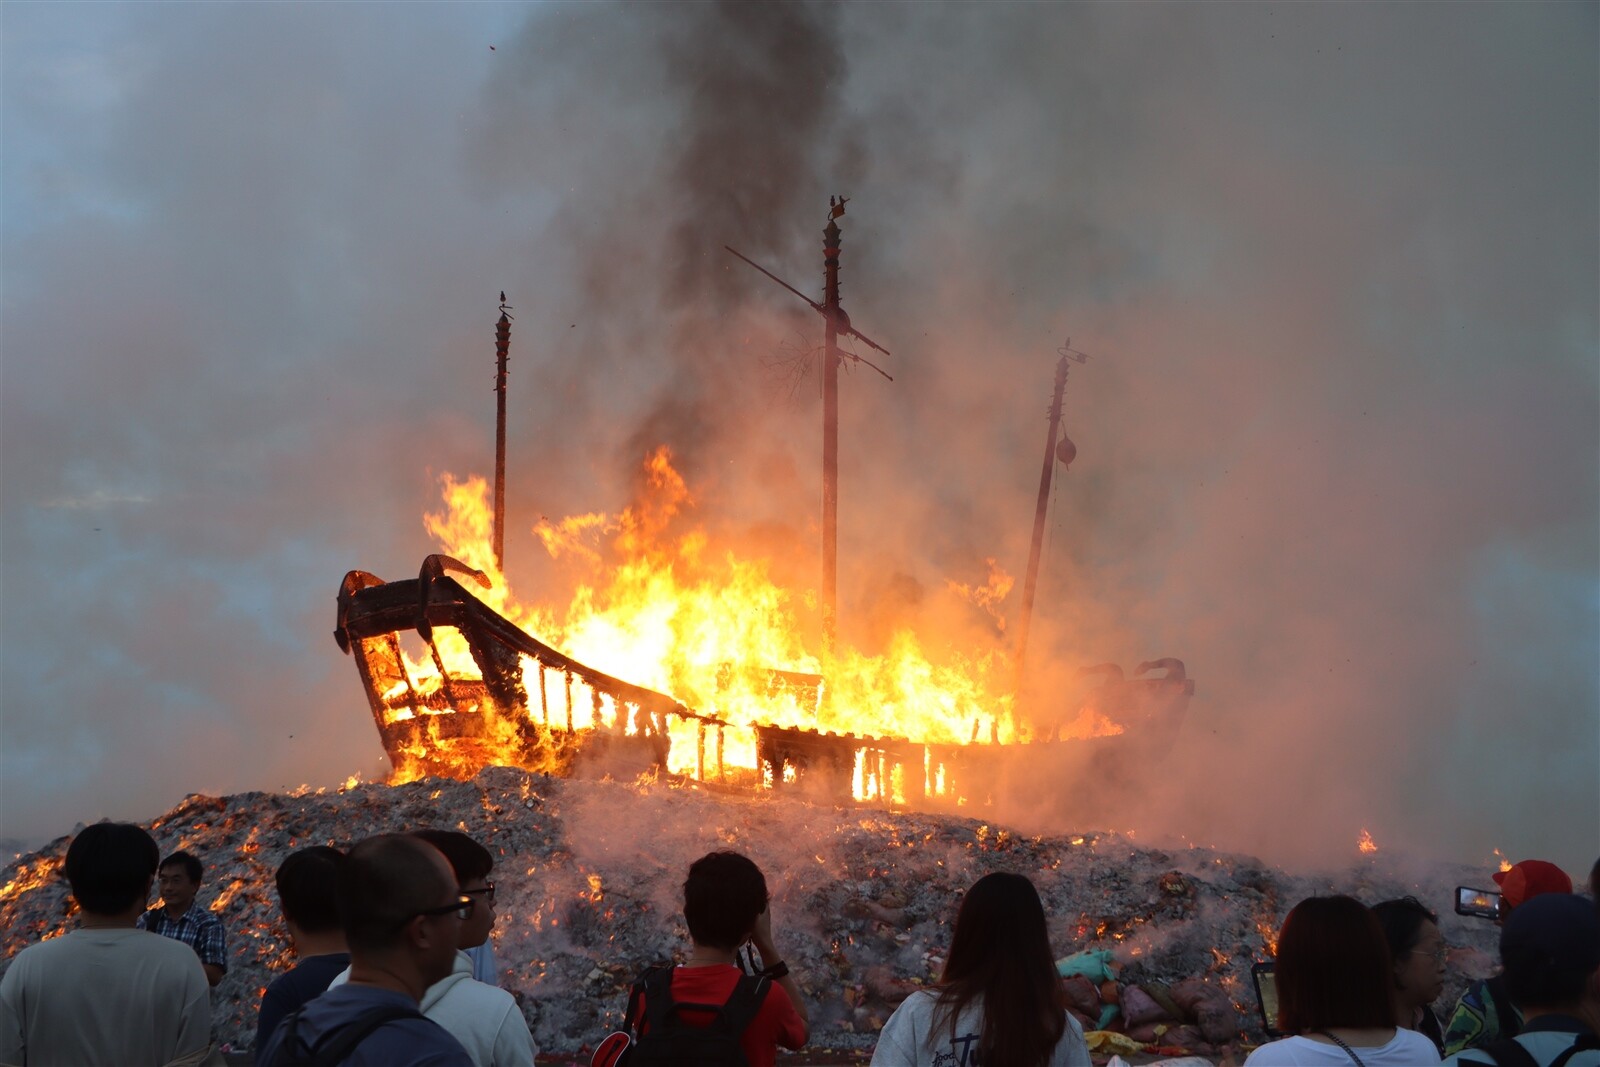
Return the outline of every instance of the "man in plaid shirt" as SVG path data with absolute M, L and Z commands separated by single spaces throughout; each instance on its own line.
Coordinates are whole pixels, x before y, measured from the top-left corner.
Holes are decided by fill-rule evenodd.
M 211 986 L 216 986 L 226 972 L 225 931 L 220 919 L 195 904 L 204 869 L 199 860 L 187 851 L 177 851 L 163 860 L 157 870 L 162 904 L 141 914 L 136 924 L 139 928 L 184 942 L 192 947 L 198 955 Z

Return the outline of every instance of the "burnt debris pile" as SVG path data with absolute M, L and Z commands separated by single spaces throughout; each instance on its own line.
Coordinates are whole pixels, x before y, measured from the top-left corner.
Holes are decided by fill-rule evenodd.
M 714 848 L 742 850 L 764 867 L 773 892 L 775 939 L 812 1006 L 813 1045 L 844 1050 L 868 1048 L 900 998 L 938 978 L 960 894 L 985 872 L 1008 869 L 1031 877 L 1045 902 L 1056 954 L 1092 961 L 1065 989 L 1081 1019 L 1162 1047 L 1184 1047 L 1203 1054 L 1262 1038 L 1251 980 L 1252 962 L 1269 957 L 1274 934 L 1289 906 L 1314 892 L 1349 892 L 1369 902 L 1410 893 L 1446 911 L 1452 886 L 1477 872 L 1438 865 L 1411 871 L 1400 858 L 1367 857 L 1335 875 L 1294 875 L 1247 857 L 1203 848 L 1158 849 L 1109 830 L 1029 837 L 973 818 L 815 805 L 790 794 L 731 795 L 659 782 L 591 781 L 492 767 L 469 781 L 438 778 L 327 791 L 189 798 L 149 826 L 165 852 L 184 847 L 202 858 L 208 870 L 200 901 L 223 919 L 229 933 L 229 970 L 212 1001 L 220 1040 L 248 1047 L 261 990 L 292 961 L 274 896 L 273 871 L 291 851 L 314 844 L 342 845 L 371 834 L 432 826 L 462 830 L 485 844 L 496 858 L 498 918 L 494 939 L 504 987 L 516 996 L 542 1049 L 575 1053 L 620 1024 L 628 984 L 646 964 L 682 957 L 688 946 L 678 895 L 688 863 Z M 59 870 L 68 838 L 11 862 L 0 877 L 0 970 L 23 946 L 70 929 L 75 911 Z M 1447 997 L 1492 966 L 1493 926 L 1440 915 L 1451 945 Z

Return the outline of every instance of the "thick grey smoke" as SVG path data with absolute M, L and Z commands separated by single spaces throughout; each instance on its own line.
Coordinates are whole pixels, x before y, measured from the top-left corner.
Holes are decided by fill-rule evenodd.
M 430 549 L 417 517 L 435 504 L 434 474 L 489 469 L 493 296 L 507 289 L 514 310 L 510 579 L 527 596 L 556 579 L 525 532 L 538 517 L 620 507 L 646 448 L 670 443 L 697 494 L 696 522 L 773 559 L 796 589 L 814 582 L 819 419 L 815 370 L 796 384 L 782 360 L 821 341 L 815 313 L 721 250 L 728 243 L 817 295 L 827 196 L 845 194 L 843 297 L 857 327 L 890 347 L 893 382 L 851 371 L 842 386 L 841 619 L 845 640 L 870 648 L 896 623 L 970 643 L 1004 641 L 987 615 L 950 602 L 945 581 L 983 582 L 990 557 L 1021 579 L 1056 347 L 1067 337 L 1093 357 L 1068 383 L 1067 425 L 1080 457 L 1058 483 L 1031 650 L 1038 692 L 1070 690 L 1080 665 L 1181 656 L 1200 685 L 1188 722 L 1165 761 L 1099 799 L 1129 828 L 1291 857 L 1348 851 L 1363 826 L 1383 845 L 1479 861 L 1494 847 L 1585 868 L 1600 830 L 1598 326 L 1596 11 L 1582 6 L 854 6 L 593 4 L 534 9 L 420 7 L 400 21 L 364 8 L 127 8 L 103 27 L 56 8 L 8 9 L 5 39 L 5 315 L 0 430 L 5 834 L 39 837 L 100 813 L 145 814 L 185 792 L 329 781 L 380 767 L 354 673 L 327 636 L 337 578 L 350 566 L 400 578 Z M 1040 828 L 1074 823 L 1046 789 L 1016 790 L 1039 799 L 1005 814 Z

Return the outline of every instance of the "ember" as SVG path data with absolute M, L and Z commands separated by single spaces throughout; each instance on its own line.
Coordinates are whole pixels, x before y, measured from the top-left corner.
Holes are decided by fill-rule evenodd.
M 816 807 L 791 794 L 730 795 L 657 783 L 590 782 L 493 767 L 470 781 L 432 778 L 395 787 L 369 783 L 344 791 L 189 798 L 150 826 L 165 852 L 182 847 L 204 858 L 209 873 L 200 901 L 222 918 L 229 934 L 230 967 L 212 1002 L 222 1040 L 248 1045 L 261 989 L 291 962 L 273 891 L 273 870 L 292 850 L 314 843 L 343 844 L 374 833 L 430 826 L 461 828 L 494 852 L 501 919 L 495 935 L 503 985 L 516 996 L 542 1049 L 573 1054 L 619 1023 L 628 982 L 645 964 L 682 955 L 687 946 L 677 895 L 686 861 L 718 846 L 744 850 L 767 870 L 788 959 L 813 1007 L 814 1046 L 865 1050 L 901 996 L 938 976 L 959 895 L 989 870 L 1015 870 L 1033 879 L 1044 901 L 1058 955 L 1105 950 L 1116 974 L 1094 985 L 1094 1012 L 1107 1012 L 1107 1026 L 1202 1050 L 1259 1037 L 1249 975 L 1251 961 L 1271 953 L 1270 939 L 1291 903 L 1314 893 L 1344 890 L 1369 901 L 1411 893 L 1437 905 L 1451 953 L 1447 997 L 1491 966 L 1495 928 L 1456 917 L 1442 904 L 1477 871 L 1440 866 L 1420 877 L 1386 852 L 1337 877 L 1307 877 L 1273 870 L 1248 857 L 1199 848 L 1156 849 L 1105 830 L 1034 836 L 988 821 L 863 807 Z M 73 911 L 59 868 L 67 838 L 9 864 L 0 878 L 0 954 L 7 962 L 22 946 L 69 929 Z M 1132 1026 L 1122 1013 L 1150 1016 L 1149 994 L 1167 1021 Z

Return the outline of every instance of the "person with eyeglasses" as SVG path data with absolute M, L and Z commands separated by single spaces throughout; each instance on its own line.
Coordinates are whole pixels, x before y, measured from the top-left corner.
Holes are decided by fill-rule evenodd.
M 420 1012 L 446 1029 L 462 1044 L 476 1067 L 531 1067 L 537 1048 L 525 1018 L 513 995 L 497 986 L 473 979 L 473 963 L 467 950 L 486 944 L 496 920 L 494 883 L 488 879 L 493 869 L 493 855 L 481 844 L 462 832 L 421 828 L 410 835 L 436 848 L 449 861 L 459 893 L 473 904 L 471 912 L 462 921 L 451 971 L 428 988 L 420 998 Z M 347 978 L 343 974 L 333 980 L 336 986 Z
M 460 1041 L 418 1009 L 426 992 L 453 972 L 463 925 L 477 908 L 474 897 L 462 893 L 450 864 L 437 848 L 409 834 L 385 834 L 356 843 L 339 866 L 336 880 L 339 910 L 351 959 L 347 980 L 286 1015 L 263 1046 L 255 1062 L 262 1067 L 280 1067 L 312 1056 L 348 1067 L 470 1067 L 473 1061 Z
M 488 879 L 493 869 L 493 858 L 489 851 L 467 835 L 459 832 L 424 829 L 413 832 L 441 850 L 452 863 L 464 892 L 490 907 L 479 907 L 463 936 L 463 950 L 472 962 L 472 978 L 493 985 L 499 985 L 498 969 L 490 936 L 496 917 L 492 907 L 495 903 L 493 882 Z
M 1444 1050 L 1442 1026 L 1432 1007 L 1443 991 L 1448 947 L 1438 925 L 1438 916 L 1413 896 L 1379 902 L 1370 909 L 1378 920 L 1389 947 L 1394 981 L 1390 991 L 1398 1025 L 1418 1032 L 1429 1038 L 1442 1056 Z

